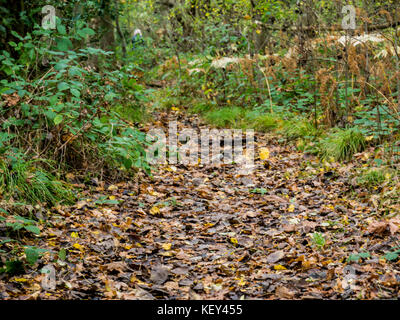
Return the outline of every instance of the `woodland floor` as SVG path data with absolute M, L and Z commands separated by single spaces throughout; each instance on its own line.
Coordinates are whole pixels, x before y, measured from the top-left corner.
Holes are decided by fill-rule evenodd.
M 28 274 L 0 280 L 0 291 L 3 298 L 33 299 L 297 299 L 347 299 L 351 298 L 372 299 L 397 298 L 400 281 L 400 265 L 380 258 L 396 245 L 397 219 L 390 222 L 380 222 L 369 193 L 355 189 L 352 197 L 351 171 L 355 164 L 333 164 L 328 168 L 314 158 L 298 152 L 293 145 L 280 142 L 275 137 L 256 133 L 256 148 L 269 148 L 269 158 L 263 161 L 257 156 L 253 175 L 238 177 L 236 165 L 208 166 L 165 165 L 154 171 L 153 178 L 140 174 L 137 181 L 87 187 L 86 198 L 71 207 L 60 207 L 47 216 L 48 225 L 34 244 L 57 253 L 62 247 L 68 251 L 66 259 L 53 264 L 56 270 L 57 287 L 53 290 L 44 291 L 40 284 L 44 276 L 38 270 L 54 260 L 48 254 L 43 257 L 37 270 Z M 169 120 L 177 120 L 179 127 L 203 128 L 198 118 L 188 116 L 179 111 L 154 114 L 156 125 L 167 126 Z M 319 231 L 327 241 L 321 249 L 315 245 L 309 235 Z M 370 257 L 347 263 L 349 255 L 369 251 Z M 106 203 L 105 197 L 113 203 L 116 199 L 120 204 Z

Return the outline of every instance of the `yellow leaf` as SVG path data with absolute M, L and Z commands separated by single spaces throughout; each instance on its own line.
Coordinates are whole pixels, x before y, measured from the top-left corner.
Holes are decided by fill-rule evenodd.
M 66 176 L 67 179 L 72 180 L 75 178 L 75 175 L 71 173 L 67 173 Z
M 238 244 L 238 240 L 235 238 L 231 238 L 230 241 L 232 244 L 237 245 Z
M 269 159 L 270 154 L 268 148 L 261 148 L 260 151 L 260 158 L 261 160 L 265 160 Z
M 79 236 L 77 232 L 72 232 L 71 234 L 71 238 L 79 238 Z
M 75 248 L 82 251 L 84 250 L 82 246 L 78 243 L 76 243 L 72 246 Z
M 113 191 L 118 190 L 118 187 L 114 185 L 110 185 L 108 188 L 109 191 Z
M 174 252 L 172 251 L 165 251 L 167 252 L 163 252 L 159 253 L 159 255 L 167 257 L 170 257 L 174 255 Z
M 162 248 L 167 251 L 171 249 L 172 244 L 170 243 L 166 243 L 162 245 Z
M 287 270 L 287 268 L 279 264 L 277 265 L 275 265 L 274 268 L 276 270 Z
M 27 282 L 28 280 L 24 278 L 15 278 L 14 281 L 19 282 Z
M 312 267 L 313 263 L 313 261 L 309 260 L 305 260 L 303 261 L 302 262 L 302 267 L 305 269 L 310 269 Z
M 150 209 L 150 213 L 153 215 L 157 215 L 156 214 L 160 213 L 160 209 L 156 206 L 154 206 Z
M 241 278 L 238 284 L 239 286 L 243 286 L 246 285 L 246 282 L 244 278 Z
M 369 141 L 373 140 L 374 136 L 372 135 L 365 138 L 366 141 Z
M 132 283 L 136 283 L 140 285 L 141 284 L 147 284 L 143 282 L 139 279 L 135 277 L 137 276 L 133 276 L 130 278 L 130 282 Z
M 295 207 L 292 203 L 288 208 L 288 212 L 294 212 L 295 208 Z
M 208 228 L 213 226 L 216 224 L 212 223 L 206 223 L 205 222 L 204 227 Z

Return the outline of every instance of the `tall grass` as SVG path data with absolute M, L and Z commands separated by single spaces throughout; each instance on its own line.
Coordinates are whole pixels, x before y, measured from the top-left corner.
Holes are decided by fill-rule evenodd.
M 354 127 L 355 128 L 343 129 L 336 129 L 330 134 L 320 141 L 320 152 L 322 158 L 333 158 L 339 161 L 350 160 L 353 155 L 364 150 L 366 145 L 365 138 L 358 128 Z
M 33 204 L 46 204 L 52 206 L 58 203 L 70 203 L 74 200 L 74 196 L 72 192 L 65 183 L 56 180 L 56 178 L 51 174 L 42 169 L 35 167 L 35 161 L 29 161 L 27 162 L 20 160 L 12 162 L 0 161 L 0 194 L 4 194 L 7 199 L 11 197 L 16 200 Z
M 242 108 L 234 106 L 235 107 L 225 107 L 217 109 L 212 110 L 208 112 L 204 115 L 205 120 L 210 124 L 220 128 L 227 127 L 238 127 L 240 122 L 242 119 L 244 114 L 244 110 Z

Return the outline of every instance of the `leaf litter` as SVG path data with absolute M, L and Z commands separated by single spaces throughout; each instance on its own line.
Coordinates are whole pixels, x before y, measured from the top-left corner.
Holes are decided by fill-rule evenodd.
M 34 245 L 48 250 L 28 273 L 13 276 L 0 275 L 0 298 L 6 299 L 264 299 L 381 299 L 398 297 L 400 279 L 398 253 L 398 235 L 400 220 L 396 216 L 384 220 L 369 196 L 356 189 L 357 196 L 351 196 L 351 175 L 354 164 L 330 164 L 330 168 L 313 157 L 297 152 L 292 145 L 282 143 L 272 136 L 256 133 L 257 149 L 262 151 L 256 158 L 254 172 L 248 176 L 238 175 L 235 164 L 211 165 L 161 165 L 151 178 L 139 172 L 137 180 L 108 185 L 100 181 L 97 186 L 83 191 L 84 198 L 73 206 L 55 208 L 45 222 L 47 226 L 34 241 Z M 180 114 L 160 113 L 158 123 L 165 124 L 178 117 L 178 126 L 204 127 L 197 119 Z M 41 286 L 45 275 L 40 272 L 41 267 L 51 265 L 55 270 L 55 286 Z

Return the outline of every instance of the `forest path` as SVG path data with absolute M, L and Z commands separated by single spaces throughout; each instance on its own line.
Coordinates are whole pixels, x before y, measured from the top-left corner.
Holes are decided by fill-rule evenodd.
M 12 283 L 5 289 L 10 296 L 22 298 L 118 299 L 286 299 L 325 298 L 329 299 L 354 298 L 392 298 L 397 296 L 399 266 L 377 258 L 395 245 L 395 239 L 383 229 L 371 229 L 371 213 L 373 209 L 368 200 L 352 200 L 347 198 L 350 187 L 348 174 L 349 167 L 337 164 L 323 164 L 316 159 L 297 152 L 293 146 L 279 142 L 276 138 L 256 133 L 255 170 L 249 175 L 239 175 L 237 165 L 163 165 L 154 171 L 153 177 L 141 176 L 138 182 L 123 182 L 113 185 L 99 185 L 87 193 L 87 197 L 71 207 L 58 209 L 47 221 L 52 225 L 44 231 L 37 245 L 55 252 L 65 249 L 66 257 L 56 262 L 48 260 L 55 269 L 56 287 L 44 291 L 41 285 L 43 274 L 32 274 L 32 280 Z M 158 113 L 152 127 L 163 127 L 166 132 L 169 121 L 178 121 L 178 131 L 184 127 L 203 128 L 196 116 L 191 117 L 178 110 L 167 113 Z M 374 256 L 347 263 L 351 254 L 369 251 Z M 260 158 L 260 150 L 265 154 Z
M 354 252 L 361 252 L 372 246 L 371 239 L 363 236 L 367 225 L 366 219 L 373 209 L 366 203 L 346 199 L 350 187 L 346 173 L 347 168 L 336 164 L 329 168 L 316 159 L 297 152 L 293 146 L 286 145 L 264 134 L 256 133 L 255 164 L 253 173 L 248 175 L 238 175 L 238 165 L 197 165 L 193 166 L 173 165 L 162 166 L 155 174 L 153 180 L 141 185 L 138 202 L 143 204 L 144 215 L 135 221 L 144 228 L 139 237 L 142 247 L 133 249 L 136 269 L 142 270 L 137 279 L 139 286 L 155 297 L 172 299 L 214 299 L 265 298 L 269 299 L 316 298 L 343 298 L 373 295 L 377 287 L 370 283 L 371 277 L 375 280 L 372 270 L 385 268 L 376 259 L 363 266 L 347 266 L 346 259 Z M 169 121 L 179 119 L 178 128 L 204 128 L 196 116 L 189 117 L 178 112 L 162 115 L 156 123 L 165 127 Z M 381 290 L 381 297 L 391 295 Z M 358 285 L 353 282 L 357 277 Z

